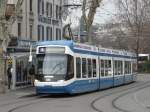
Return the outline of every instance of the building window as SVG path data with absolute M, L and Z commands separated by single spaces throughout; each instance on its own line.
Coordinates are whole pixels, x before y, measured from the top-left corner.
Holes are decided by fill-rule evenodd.
M 46 39 L 44 37 L 44 26 L 42 26 L 42 40 Z
M 47 35 L 46 36 L 47 40 L 52 40 L 52 28 L 51 27 L 47 27 Z
M 33 27 L 34 26 L 30 25 L 30 40 L 32 40 L 33 32 Z
M 44 13 L 44 1 L 42 0 L 38 0 L 38 13 L 39 15 L 43 15 Z
M 41 3 L 42 5 L 42 0 L 38 0 L 38 13 L 39 15 L 42 14 L 41 7 L 42 9 Z
M 18 23 L 18 38 L 22 37 L 21 36 L 21 23 Z
M 43 40 L 45 40 L 44 35 L 44 26 L 40 25 L 38 25 L 38 41 Z
M 57 41 L 59 37 L 58 36 L 58 28 L 56 28 L 56 39 Z
M 61 29 L 57 28 L 56 29 L 56 40 L 61 40 Z
M 59 8 L 57 4 L 56 6 L 56 19 L 60 18 L 59 17 Z
M 49 16 L 49 3 L 47 1 L 46 6 L 46 15 Z
M 59 7 L 59 19 L 61 19 L 62 13 L 62 7 Z
M 30 9 L 31 13 L 32 11 L 33 0 L 30 0 L 30 5 L 29 3 Z
M 50 17 L 52 17 L 53 13 L 53 8 L 51 2 L 50 4 Z
M 46 5 L 46 13 L 47 17 L 52 17 L 52 4 L 47 2 Z
M 41 25 L 38 25 L 38 41 L 42 40 L 41 39 Z
M 44 0 L 42 0 L 42 13 L 44 16 Z

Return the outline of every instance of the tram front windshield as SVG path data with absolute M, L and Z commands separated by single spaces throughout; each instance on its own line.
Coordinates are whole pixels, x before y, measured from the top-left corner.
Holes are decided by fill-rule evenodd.
M 50 81 L 48 82 L 56 81 L 65 80 L 65 79 L 67 75 L 67 64 L 68 56 L 64 54 L 43 54 L 41 55 L 37 55 L 37 75 L 43 76 L 41 77 L 43 78 L 39 78 L 43 81 Z

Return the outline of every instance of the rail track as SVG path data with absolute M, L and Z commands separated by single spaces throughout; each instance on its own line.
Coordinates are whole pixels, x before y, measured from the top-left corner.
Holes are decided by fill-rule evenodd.
M 122 107 L 117 106 L 115 102 L 120 98 L 128 94 L 136 92 L 142 89 L 146 88 L 150 86 L 150 81 L 146 81 L 148 82 L 143 82 L 142 84 L 142 82 L 135 84 L 137 85 L 132 85 L 132 87 L 130 87 L 123 89 L 111 92 L 110 92 L 99 97 L 98 97 L 91 102 L 91 105 L 92 109 L 98 112 L 105 112 L 97 107 L 96 108 L 96 104 L 95 106 L 96 102 L 109 96 L 111 96 L 115 94 L 120 94 L 120 95 L 114 98 L 111 103 L 113 107 L 114 108 L 119 111 L 124 112 L 132 112 L 127 110 L 120 108 Z

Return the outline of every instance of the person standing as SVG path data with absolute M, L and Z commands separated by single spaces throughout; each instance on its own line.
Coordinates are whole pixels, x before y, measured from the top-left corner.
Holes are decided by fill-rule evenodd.
M 9 65 L 7 70 L 8 82 L 8 88 L 9 90 L 11 86 L 12 76 L 12 71 L 13 73 L 12 65 Z
M 29 73 L 31 78 L 31 82 L 34 87 L 34 81 L 35 77 L 34 79 L 35 73 L 35 68 L 33 64 L 29 70 Z

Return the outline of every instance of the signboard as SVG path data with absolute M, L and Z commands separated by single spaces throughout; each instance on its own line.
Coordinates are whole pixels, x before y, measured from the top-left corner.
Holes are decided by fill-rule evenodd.
M 10 42 L 9 43 L 7 50 L 9 52 L 29 52 L 30 46 L 32 45 L 33 46 L 33 50 L 35 50 L 35 46 L 36 42 L 35 41 L 25 40 L 20 40 L 16 38 L 12 38 Z
M 25 40 L 20 40 L 16 38 L 12 38 L 10 42 L 9 43 L 9 47 L 22 47 L 27 48 L 28 47 L 29 49 L 30 45 L 34 46 L 35 45 L 35 41 Z

